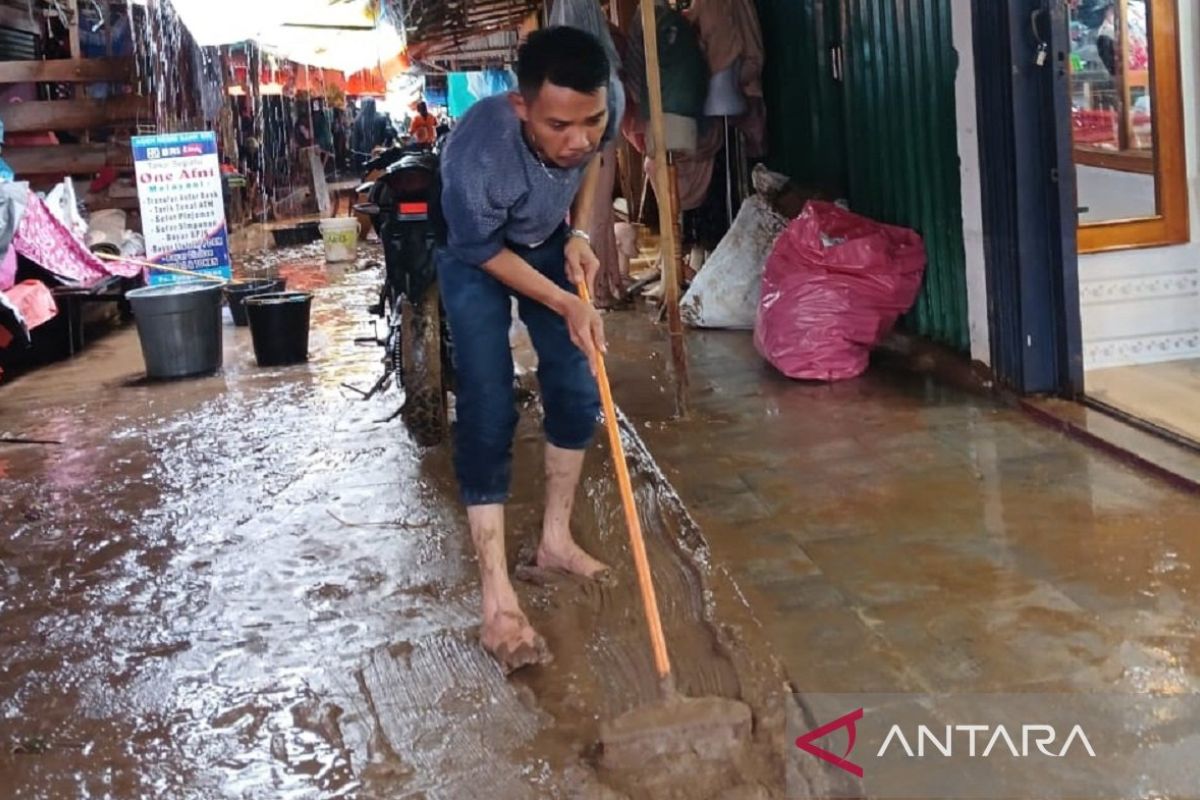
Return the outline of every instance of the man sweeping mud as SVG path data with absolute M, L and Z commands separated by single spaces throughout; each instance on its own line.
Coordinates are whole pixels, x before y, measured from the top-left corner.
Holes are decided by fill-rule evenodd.
M 539 358 L 538 375 L 544 409 L 546 506 L 536 566 L 594 578 L 607 568 L 575 543 L 569 524 L 586 448 L 592 440 L 600 404 L 588 359 L 605 345 L 601 317 L 574 292 L 577 281 L 593 282 L 599 265 L 586 234 L 599 164 L 593 157 L 616 125 L 608 91 L 609 65 L 602 43 L 581 30 L 561 27 L 534 32 L 518 51 L 518 92 L 481 100 L 464 116 L 449 139 L 442 158 L 443 206 L 449 238 L 438 259 L 439 281 L 455 347 L 456 388 L 455 468 L 481 570 L 483 605 L 481 641 L 507 671 L 550 659 L 546 646 L 522 612 L 509 578 L 505 553 L 504 506 L 509 494 L 512 441 L 517 420 L 513 394 L 513 364 L 508 335 L 514 296 Z

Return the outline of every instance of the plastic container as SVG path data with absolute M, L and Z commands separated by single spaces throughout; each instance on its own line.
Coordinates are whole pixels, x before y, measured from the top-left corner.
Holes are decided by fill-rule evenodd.
M 292 227 L 282 228 L 276 228 L 271 231 L 275 245 L 280 248 L 300 246 L 314 242 L 322 238 L 318 222 L 302 222 Z
M 341 217 L 321 220 L 320 226 L 321 234 L 324 242 L 326 262 L 346 262 L 355 260 L 357 253 L 358 232 L 359 228 L 358 221 L 351 217 Z
M 222 284 L 207 281 L 178 283 L 136 289 L 125 294 L 134 314 L 148 378 L 164 379 L 209 374 L 221 368 L 223 361 L 221 311 Z
M 127 213 L 120 209 L 101 209 L 91 213 L 89 220 L 89 229 L 85 241 L 92 252 L 99 252 L 115 256 L 122 255 L 122 246 L 127 225 Z
M 286 278 L 271 279 L 254 279 L 232 282 L 224 287 L 225 297 L 228 303 L 235 326 L 243 327 L 249 324 L 244 305 L 244 300 L 251 296 L 262 294 L 283 292 L 286 287 Z
M 277 293 L 254 295 L 245 299 L 244 306 L 248 316 L 257 363 L 263 367 L 293 364 L 307 361 L 312 294 L 305 292 L 281 292 Z

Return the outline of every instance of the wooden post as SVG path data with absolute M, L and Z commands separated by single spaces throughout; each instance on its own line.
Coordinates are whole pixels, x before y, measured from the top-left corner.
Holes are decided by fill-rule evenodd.
M 658 48 L 655 0 L 642 0 L 641 7 L 650 108 L 650 129 L 656 149 L 655 167 L 663 275 L 664 297 L 675 382 L 676 411 L 679 416 L 687 416 L 688 366 L 680 308 L 680 267 L 681 263 L 680 242 L 676 237 L 678 230 L 678 197 L 675 175 L 670 163 L 666 136 Z
M 66 15 L 68 19 L 67 29 L 70 53 L 70 57 L 74 60 L 79 60 L 81 56 L 81 47 L 79 29 L 79 13 L 77 0 L 67 0 L 66 5 Z
M 78 63 L 81 59 L 80 23 L 78 4 L 77 0 L 67 0 L 66 7 L 68 20 L 67 29 L 70 54 L 70 59 Z M 76 99 L 86 97 L 83 86 L 74 86 L 71 90 L 71 96 Z M 90 131 L 86 130 L 80 134 L 80 141 L 85 144 L 91 143 Z

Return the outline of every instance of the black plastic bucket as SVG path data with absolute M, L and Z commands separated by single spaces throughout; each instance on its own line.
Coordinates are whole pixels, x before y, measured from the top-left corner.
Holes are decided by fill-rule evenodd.
M 254 295 L 245 299 L 244 305 L 249 321 L 255 355 L 259 366 L 276 366 L 306 362 L 308 357 L 308 341 L 312 295 L 306 292 L 282 292 Z
M 276 228 L 271 231 L 276 247 L 282 248 L 300 246 L 318 241 L 322 238 L 318 221 L 300 222 L 293 227 Z
M 210 282 L 185 282 L 136 289 L 125 294 L 135 317 L 148 377 L 160 379 L 185 377 L 212 373 L 222 367 L 221 285 Z
M 248 326 L 248 319 L 244 306 L 245 299 L 251 296 L 262 294 L 283 292 L 286 287 L 286 278 L 268 279 L 252 279 L 233 282 L 226 285 L 224 289 L 226 299 L 228 303 L 235 326 Z

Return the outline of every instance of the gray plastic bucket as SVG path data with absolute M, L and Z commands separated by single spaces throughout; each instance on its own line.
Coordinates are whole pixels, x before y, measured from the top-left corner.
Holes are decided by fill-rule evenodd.
M 223 364 L 221 303 L 222 299 L 222 285 L 215 282 L 187 282 L 138 289 L 126 293 L 135 317 L 148 378 L 175 378 L 213 373 Z

